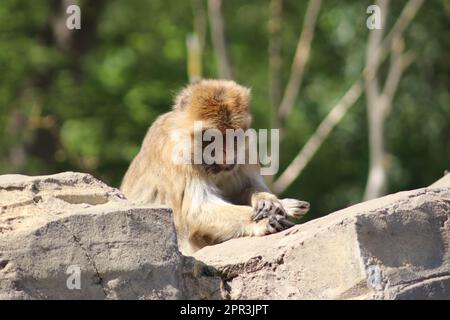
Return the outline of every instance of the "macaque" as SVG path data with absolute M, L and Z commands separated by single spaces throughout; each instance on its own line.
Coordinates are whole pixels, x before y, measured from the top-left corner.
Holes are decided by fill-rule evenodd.
M 172 208 L 180 251 L 188 255 L 205 246 L 219 243 L 235 237 L 252 236 L 261 236 L 274 233 L 290 228 L 294 224 L 287 218 L 299 218 L 309 210 L 309 203 L 293 199 L 278 199 L 267 187 L 260 173 L 259 163 L 240 163 L 236 161 L 199 161 L 192 161 L 209 145 L 204 141 L 194 141 L 196 136 L 211 128 L 224 136 L 229 129 L 246 131 L 251 126 L 250 101 L 250 90 L 228 80 L 202 80 L 185 87 L 175 99 L 173 110 L 158 117 L 149 129 L 139 152 L 132 162 L 124 177 L 121 188 L 126 197 L 138 203 L 145 204 L 165 205 Z M 222 150 L 215 150 L 212 154 L 229 160 L 232 153 L 231 160 L 236 160 L 237 143 L 234 141 L 230 144 L 224 142 Z M 191 160 L 185 163 L 176 163 L 175 158 L 180 147 L 189 153 Z M 248 139 L 246 139 L 244 148 L 248 154 Z M 195 123 L 201 123 L 201 130 L 196 127 Z M 176 136 L 178 132 L 183 132 L 183 136 Z

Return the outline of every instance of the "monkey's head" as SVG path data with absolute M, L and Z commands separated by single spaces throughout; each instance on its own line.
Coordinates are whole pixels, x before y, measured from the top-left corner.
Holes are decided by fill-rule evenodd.
M 244 87 L 239 85 L 233 81 L 227 80 L 202 80 L 186 87 L 176 98 L 175 103 L 174 110 L 180 114 L 182 119 L 182 126 L 190 132 L 193 138 L 195 133 L 194 124 L 201 124 L 202 134 L 210 129 L 216 130 L 222 134 L 223 142 L 223 155 L 226 160 L 226 143 L 225 138 L 228 129 L 236 130 L 241 129 L 245 131 L 250 128 L 251 123 L 250 104 L 250 89 Z M 227 163 L 214 163 L 204 167 L 210 172 L 217 173 L 231 170 L 235 167 L 236 162 L 231 164 Z M 235 150 L 238 146 L 234 146 Z
M 204 128 L 211 129 L 213 128 L 225 132 L 226 129 L 241 129 L 245 130 L 249 128 L 251 123 L 250 106 L 250 89 L 244 87 L 239 85 L 233 81 L 227 80 L 202 80 L 186 87 L 176 98 L 174 109 L 182 111 L 185 115 L 186 122 L 201 121 Z

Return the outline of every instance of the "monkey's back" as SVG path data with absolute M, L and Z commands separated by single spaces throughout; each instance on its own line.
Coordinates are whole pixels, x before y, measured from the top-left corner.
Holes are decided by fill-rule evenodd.
M 172 206 L 175 204 L 171 200 L 172 196 L 176 191 L 174 188 L 174 177 L 178 172 L 173 172 L 177 169 L 171 163 L 172 143 L 170 140 L 170 132 L 173 128 L 172 119 L 174 116 L 174 110 L 158 117 L 149 128 L 141 146 L 140 150 L 131 163 L 124 177 L 121 187 L 122 192 L 131 200 L 144 204 L 154 204 Z

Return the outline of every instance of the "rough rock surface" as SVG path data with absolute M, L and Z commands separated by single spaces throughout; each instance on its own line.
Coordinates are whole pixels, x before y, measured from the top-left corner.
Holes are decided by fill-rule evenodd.
M 190 298 L 215 298 L 219 292 L 220 278 L 203 276 L 204 266 L 193 259 L 181 255 L 178 250 L 170 209 L 133 206 L 118 190 L 108 186 L 87 174 L 67 172 L 55 175 L 32 177 L 17 175 L 0 175 L 0 299 L 167 299 Z M 76 283 L 71 276 L 75 275 L 79 267 L 81 289 L 73 288 Z
M 398 193 L 356 205 L 292 228 L 283 232 L 261 238 L 246 238 L 234 239 L 218 245 L 202 248 L 194 257 L 216 268 L 224 279 L 222 294 L 224 298 L 233 299 L 450 299 L 450 174 L 428 188 Z
M 68 172 L 55 175 L 34 177 L 18 175 L 0 175 L 0 299 L 242 299 L 450 299 L 450 174 L 428 188 L 398 193 L 356 205 L 292 228 L 284 232 L 264 237 L 234 239 L 218 245 L 204 248 L 191 257 L 182 256 L 178 251 L 170 209 L 138 206 L 126 200 L 118 190 L 110 187 L 87 174 Z M 73 265 L 80 268 L 81 289 L 68 289 L 67 282 L 72 277 Z
M 431 185 L 429 186 L 432 188 L 441 188 L 450 187 L 450 174 L 446 172 L 444 176 L 442 178 L 435 182 Z

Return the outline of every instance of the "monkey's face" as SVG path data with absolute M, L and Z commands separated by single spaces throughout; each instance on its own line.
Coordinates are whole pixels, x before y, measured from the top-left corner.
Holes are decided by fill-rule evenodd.
M 223 127 L 217 127 L 214 122 L 200 121 L 196 121 L 194 125 L 195 129 L 191 136 L 192 159 L 194 159 L 194 164 L 201 164 L 202 168 L 208 173 L 218 174 L 218 173 L 231 171 L 237 168 L 240 164 L 244 164 L 248 156 L 248 152 L 249 138 L 246 134 L 247 126 L 237 128 Z M 207 127 L 203 128 L 205 124 Z
M 237 157 L 239 147 L 238 144 L 238 140 L 233 136 L 228 136 L 224 133 L 221 132 L 210 139 L 208 135 L 208 130 L 204 130 L 203 134 L 202 149 L 203 162 L 202 163 L 204 170 L 208 173 L 216 174 L 224 172 L 229 172 L 238 167 Z M 213 128 L 213 132 L 219 133 L 219 131 Z
M 218 173 L 226 171 L 232 171 L 237 165 L 237 155 L 240 148 L 244 148 L 245 140 L 229 137 L 230 132 L 239 132 L 243 133 L 251 126 L 250 103 L 250 90 L 239 85 L 232 81 L 212 80 L 205 80 L 191 86 L 185 96 L 180 98 L 180 108 L 193 127 L 193 138 L 198 140 L 198 133 L 201 132 L 202 140 L 201 144 L 202 148 L 202 155 L 214 159 L 203 159 L 202 165 L 209 173 Z M 194 127 L 197 125 L 201 127 Z

